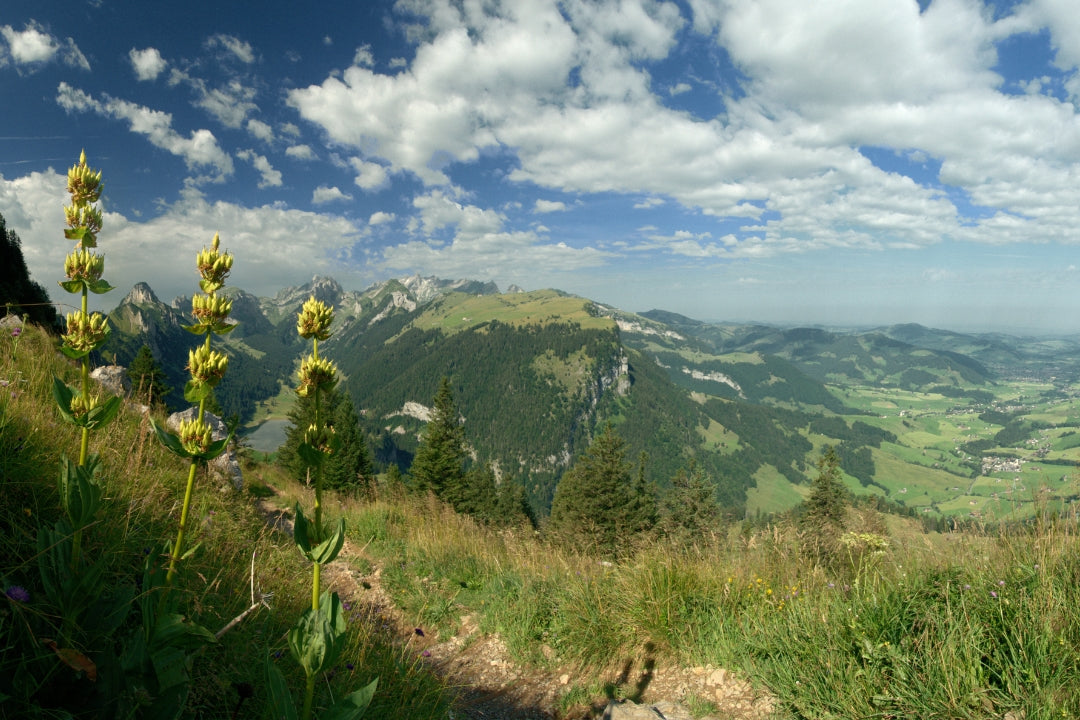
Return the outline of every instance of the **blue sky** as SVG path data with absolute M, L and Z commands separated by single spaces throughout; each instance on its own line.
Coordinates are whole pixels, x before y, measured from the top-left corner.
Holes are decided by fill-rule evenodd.
M 102 307 L 117 303 L 136 281 L 148 281 L 165 301 L 194 289 L 193 254 L 217 232 L 236 257 L 234 283 L 260 295 L 328 273 L 353 290 L 414 273 L 565 290 L 636 312 L 658 307 L 702 319 L 861 325 L 909 322 L 952 328 L 1080 332 L 1080 117 L 1080 16 L 1073 0 L 1014 2 L 879 0 L 401 0 L 394 2 L 161 3 L 138 0 L 5 0 L 0 12 L 0 211 L 21 238 L 34 279 L 54 288 L 69 244 L 62 237 L 65 171 L 83 149 L 106 177 L 106 225 L 99 239 L 113 291 Z

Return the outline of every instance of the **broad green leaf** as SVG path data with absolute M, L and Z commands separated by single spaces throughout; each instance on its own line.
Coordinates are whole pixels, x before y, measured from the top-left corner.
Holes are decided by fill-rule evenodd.
M 104 280 L 100 279 L 95 281 L 87 282 L 87 288 L 92 292 L 96 294 L 103 294 L 112 290 L 114 287 Z
M 208 326 L 201 324 L 197 324 L 195 325 L 186 325 L 182 326 L 184 330 L 196 335 L 204 335 L 211 330 Z
M 319 611 L 308 609 L 288 632 L 288 641 L 292 655 L 303 668 L 309 677 L 332 666 L 336 660 L 344 644 L 347 625 L 343 615 L 341 602 L 336 593 L 331 594 L 323 593 L 320 599 Z
M 75 423 L 76 421 L 70 410 L 71 402 L 75 395 L 71 388 L 64 383 L 60 378 L 54 376 L 53 391 L 53 395 L 60 412 L 65 419 L 70 422 Z
M 345 522 L 343 518 L 338 520 L 339 522 L 334 534 L 322 542 L 311 550 L 309 557 L 312 561 L 318 564 L 326 564 L 333 561 L 341 551 L 345 540 Z
M 218 323 L 213 326 L 213 332 L 218 335 L 221 336 L 225 335 L 231 332 L 239 326 L 239 323 Z
M 80 359 L 89 354 L 92 350 L 84 350 L 86 351 L 77 350 L 66 345 L 61 345 L 61 352 L 70 359 Z
M 118 396 L 114 396 L 101 405 L 90 410 L 86 419 L 86 427 L 93 429 L 97 429 L 102 427 L 112 420 L 119 412 L 122 406 L 122 398 Z
M 190 458 L 191 454 L 184 448 L 178 436 L 168 431 L 151 418 L 151 425 L 159 441 L 170 451 L 182 458 Z
M 306 442 L 301 442 L 297 449 L 298 454 L 306 465 L 310 467 L 317 467 L 322 464 L 325 458 L 325 454 L 314 446 Z
M 186 401 L 193 404 L 197 404 L 208 398 L 212 391 L 212 387 L 204 383 L 193 380 L 189 380 L 186 384 L 184 390 L 184 397 Z
M 308 530 L 309 525 L 306 518 L 303 513 L 301 505 L 297 501 L 294 511 L 294 541 L 301 553 L 310 559 L 311 547 L 311 541 Z
M 320 715 L 320 720 L 358 720 L 363 717 L 375 693 L 378 682 L 377 678 L 365 687 L 346 696 L 328 710 Z
M 80 293 L 84 286 L 84 281 L 79 279 L 73 279 L 75 280 L 59 281 L 58 284 L 69 293 Z
M 273 720 L 299 720 L 292 696 L 282 673 L 272 661 L 268 655 L 265 659 L 265 665 L 270 697 L 270 713 Z

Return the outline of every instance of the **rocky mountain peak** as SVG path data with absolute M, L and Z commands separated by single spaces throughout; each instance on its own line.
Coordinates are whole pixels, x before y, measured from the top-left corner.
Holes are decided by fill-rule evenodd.
M 135 284 L 132 289 L 125 298 L 123 302 L 141 305 L 152 304 L 160 304 L 160 301 L 148 284 L 144 282 L 140 282 Z

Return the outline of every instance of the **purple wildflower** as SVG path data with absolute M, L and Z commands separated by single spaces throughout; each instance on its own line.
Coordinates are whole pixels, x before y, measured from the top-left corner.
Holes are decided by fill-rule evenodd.
M 426 650 L 425 650 L 421 652 L 421 656 L 426 658 L 431 656 L 431 655 L 430 651 Z
M 12 585 L 5 590 L 5 595 L 10 599 L 17 602 L 24 603 L 29 602 L 30 598 L 30 593 L 23 587 L 16 585 Z
M 346 663 L 346 668 L 351 671 L 354 670 L 355 665 L 351 662 L 347 662 L 349 663 Z
M 21 327 L 15 327 L 11 332 L 11 336 L 14 338 L 18 338 L 21 335 L 22 329 Z
M 990 594 L 991 597 L 996 599 L 998 596 L 998 595 L 995 591 L 991 591 Z
M 999 587 L 1004 587 L 1006 583 L 1005 582 L 1004 580 L 999 580 L 997 584 L 998 584 Z

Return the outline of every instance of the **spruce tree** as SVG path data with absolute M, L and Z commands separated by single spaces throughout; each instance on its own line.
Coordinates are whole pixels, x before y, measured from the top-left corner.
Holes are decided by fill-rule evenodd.
M 131 381 L 134 396 L 141 402 L 147 405 L 151 405 L 155 403 L 164 404 L 164 400 L 171 390 L 166 381 L 166 375 L 164 370 L 153 354 L 149 346 L 144 343 L 128 368 L 128 375 Z
M 333 428 L 337 443 L 335 451 L 327 458 L 323 467 L 323 479 L 324 487 L 342 490 L 371 493 L 373 474 L 370 451 L 358 423 L 358 418 L 351 399 L 338 388 L 321 391 L 321 415 L 325 420 L 325 424 Z M 299 448 L 304 438 L 304 433 L 314 420 L 314 400 L 309 397 L 298 398 L 288 416 L 290 424 L 286 432 L 286 439 L 278 451 L 277 460 L 293 477 L 302 478 L 306 475 L 307 463 L 299 456 Z
M 431 492 L 441 499 L 447 499 L 447 493 L 451 497 L 460 497 L 463 493 L 461 486 L 465 480 L 464 465 L 466 457 L 464 435 L 454 403 L 449 378 L 443 376 L 433 402 L 432 417 L 424 431 L 410 470 L 414 490 L 421 493 Z
M 633 490 L 632 466 L 625 459 L 625 443 L 609 423 L 592 442 L 587 450 L 562 477 L 555 491 L 549 523 L 550 528 L 555 534 L 580 548 L 594 548 L 604 553 L 617 553 L 637 530 L 637 498 Z
M 679 542 L 691 542 L 718 528 L 721 520 L 721 511 L 715 497 L 716 487 L 712 480 L 692 461 L 688 469 L 680 469 L 672 479 L 670 488 L 661 500 L 661 531 L 667 536 Z
M 818 476 L 814 479 L 810 493 L 805 502 L 805 510 L 801 523 L 804 534 L 804 546 L 819 562 L 831 562 L 836 555 L 839 538 L 844 530 L 848 493 L 841 480 L 839 457 L 831 446 L 825 450 L 817 465 Z

